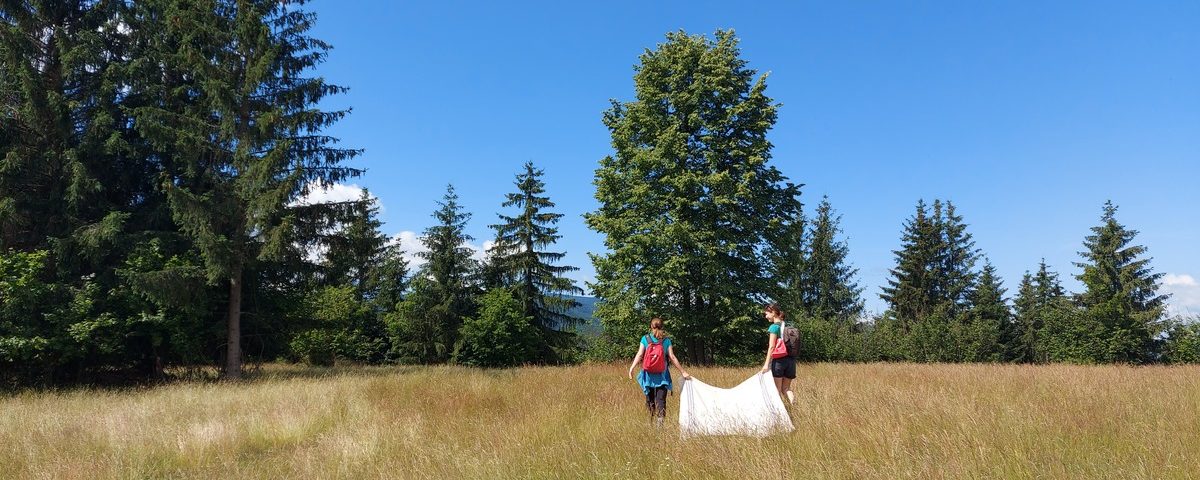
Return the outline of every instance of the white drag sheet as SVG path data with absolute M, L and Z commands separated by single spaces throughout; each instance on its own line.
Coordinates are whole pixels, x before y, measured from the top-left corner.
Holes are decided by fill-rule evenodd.
M 793 431 L 794 427 L 782 401 L 776 390 L 773 379 L 769 373 L 760 373 L 729 389 L 714 387 L 693 378 L 685 381 L 680 396 L 679 422 L 682 437 L 705 435 L 748 435 L 761 437 L 776 433 Z

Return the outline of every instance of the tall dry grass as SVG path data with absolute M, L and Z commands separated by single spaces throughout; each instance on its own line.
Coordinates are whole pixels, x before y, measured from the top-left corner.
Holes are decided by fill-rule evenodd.
M 362 368 L 327 372 L 275 365 L 262 377 L 237 384 L 183 383 L 147 389 L 25 393 L 0 398 L 0 476 L 20 478 L 678 478 L 1192 478 L 1200 475 L 1200 367 L 1038 366 L 869 364 L 821 364 L 799 367 L 794 433 L 766 438 L 722 437 L 679 440 L 676 424 L 677 397 L 669 397 L 668 428 L 658 433 L 649 426 L 638 387 L 624 377 L 624 366 L 591 366 L 483 371 L 446 367 Z M 753 373 L 752 369 L 696 369 L 691 372 L 711 384 L 732 386 Z

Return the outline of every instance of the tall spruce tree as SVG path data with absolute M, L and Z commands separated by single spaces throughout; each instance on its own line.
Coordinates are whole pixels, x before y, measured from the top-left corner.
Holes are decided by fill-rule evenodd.
M 315 184 L 325 186 L 361 173 L 341 163 L 360 151 L 337 147 L 337 140 L 321 132 L 346 115 L 348 111 L 326 111 L 316 107 L 326 96 L 343 92 L 344 88 L 328 84 L 322 78 L 304 76 L 324 60 L 329 44 L 308 35 L 316 16 L 301 9 L 302 1 L 249 0 L 202 2 L 166 1 L 158 27 L 162 39 L 150 61 L 171 84 L 160 103 L 135 110 L 139 131 L 174 158 L 172 177 L 162 182 L 175 221 L 200 249 L 210 282 L 222 282 L 228 285 L 227 342 L 224 376 L 231 379 L 240 378 L 242 358 L 241 339 L 242 296 L 246 273 L 253 270 L 255 262 L 280 259 L 294 244 L 295 210 L 288 206 Z
M 79 228 L 97 221 L 111 210 L 118 210 L 125 198 L 105 198 L 104 191 L 122 185 L 120 168 L 134 166 L 119 154 L 122 138 L 119 113 L 112 61 L 104 46 L 112 31 L 104 26 L 115 13 L 113 6 L 81 1 L 38 1 L 0 3 L 0 250 L 47 248 L 54 239 L 64 240 Z
M 939 247 L 941 243 L 936 217 L 931 218 L 929 209 L 923 200 L 919 200 L 913 216 L 905 221 L 901 249 L 894 251 L 896 266 L 890 270 L 891 277 L 879 296 L 888 304 L 888 315 L 895 318 L 903 326 L 915 320 L 924 318 L 933 312 L 940 300 L 935 285 L 937 272 L 935 268 L 939 263 Z
M 323 258 L 323 283 L 327 285 L 352 285 L 361 296 L 369 296 L 367 290 L 375 269 L 380 266 L 388 244 L 388 237 L 381 231 L 382 223 L 378 218 L 379 212 L 378 202 L 364 189 L 357 200 L 344 202 L 344 208 L 340 215 L 332 217 L 335 224 L 323 235 L 326 248 Z
M 367 298 L 377 313 L 384 314 L 394 311 L 403 298 L 409 287 L 409 266 L 400 245 L 394 242 L 385 245 L 376 260 L 367 279 L 366 286 L 364 290 Z
M 811 316 L 822 318 L 854 319 L 862 313 L 864 306 L 860 296 L 862 290 L 853 279 L 858 271 L 847 263 L 849 249 L 845 240 L 838 240 L 840 216 L 834 216 L 832 207 L 827 197 L 823 197 L 816 211 L 816 216 L 811 227 L 807 257 L 804 262 L 804 280 L 802 284 L 804 312 Z
M 991 263 L 985 260 L 984 266 L 977 276 L 977 281 L 968 295 L 969 312 L 968 336 L 967 340 L 972 348 L 968 356 L 969 361 L 1005 361 L 1005 353 L 1008 339 L 1012 337 L 1012 313 L 1004 296 L 1006 289 L 1002 287 L 1002 281 Z
M 1159 295 L 1157 291 L 1162 273 L 1153 273 L 1149 258 L 1143 258 L 1147 251 L 1146 247 L 1132 244 L 1138 232 L 1127 228 L 1116 220 L 1117 207 L 1110 200 L 1104 204 L 1100 225 L 1093 227 L 1084 242 L 1085 251 L 1079 252 L 1084 261 L 1074 264 L 1084 270 L 1076 277 L 1084 284 L 1084 291 L 1077 299 L 1089 320 L 1101 323 L 1106 330 L 1109 361 L 1142 362 L 1152 360 L 1152 340 L 1159 333 L 1168 295 Z
M 790 183 L 770 162 L 772 146 L 765 136 L 776 120 L 777 106 L 765 93 L 767 79 L 746 66 L 733 31 L 717 31 L 713 38 L 681 32 L 668 33 L 666 42 L 642 54 L 634 76 L 635 101 L 622 103 L 614 101 L 603 119 L 611 134 L 614 155 L 602 159 L 595 180 L 599 209 L 584 216 L 589 226 L 605 236 L 606 253 L 591 256 L 598 274 L 593 288 L 601 302 L 596 312 L 613 338 L 637 338 L 651 314 L 664 317 L 692 362 L 712 362 L 716 358 L 756 349 L 761 322 L 756 306 L 771 292 L 761 252 L 767 247 L 766 233 L 777 229 L 781 218 L 792 218 L 799 187 Z
M 1017 296 L 1014 300 L 1013 342 L 1009 345 L 1010 359 L 1019 362 L 1045 362 L 1046 358 L 1039 348 L 1039 335 L 1045 324 L 1045 317 L 1052 313 L 1050 309 L 1063 309 L 1070 308 L 1066 294 L 1059 281 L 1058 274 L 1050 270 L 1043 258 L 1035 274 L 1025 273 L 1019 286 Z
M 953 316 L 961 313 L 970 308 L 970 293 L 974 286 L 977 274 L 973 271 L 979 252 L 971 235 L 967 230 L 962 216 L 957 214 L 955 206 L 949 201 L 944 202 L 944 210 L 940 209 L 936 200 L 934 211 L 942 210 L 936 221 L 939 227 L 941 240 L 939 247 L 939 264 L 934 277 L 940 303 L 945 306 L 946 312 Z
M 130 111 L 144 101 L 131 87 L 133 79 L 127 67 L 135 53 L 133 32 L 123 23 L 131 6 L 126 2 L 63 1 L 0 2 L 0 251 L 45 252 L 39 276 L 58 297 L 38 305 L 38 314 L 24 315 L 15 324 L 25 337 L 46 348 L 35 362 L 47 381 L 70 382 L 117 371 L 150 377 L 161 374 L 163 360 L 181 336 L 167 330 L 182 329 L 179 316 L 164 311 L 162 290 L 188 291 L 192 284 L 176 281 L 175 272 L 155 272 L 153 283 L 141 276 L 155 258 L 169 259 L 188 245 L 169 241 L 175 227 L 160 214 L 164 199 L 157 189 L 157 170 L 145 142 L 130 125 Z M 200 298 L 184 308 L 204 309 Z
M 426 250 L 417 254 L 426 261 L 420 273 L 429 278 L 440 301 L 447 304 L 452 315 L 459 318 L 470 314 L 473 307 L 476 287 L 473 282 L 478 264 L 472 257 L 472 250 L 468 244 L 475 238 L 465 233 L 466 225 L 472 214 L 464 211 L 453 186 L 448 185 L 442 201 L 438 201 L 439 209 L 432 215 L 438 222 L 426 230 L 421 238 Z M 446 329 L 450 332 L 456 331 L 458 325 L 448 325 Z
M 549 212 L 555 205 L 545 194 L 545 185 L 541 179 L 543 172 L 530 161 L 524 165 L 525 171 L 517 175 L 515 185 L 519 191 L 507 194 L 502 206 L 520 208 L 518 215 L 512 216 L 498 214 L 501 223 L 491 226 L 497 233 L 496 244 L 491 248 L 492 261 L 503 282 L 510 282 L 514 296 L 521 306 L 524 316 L 531 318 L 540 331 L 544 360 L 553 361 L 553 348 L 566 346 L 567 334 L 561 330 L 578 324 L 583 321 L 566 313 L 580 304 L 567 295 L 584 293 L 572 280 L 564 276 L 567 272 L 576 271 L 577 267 L 556 264 L 566 253 L 546 251 L 560 238 L 556 225 L 563 214 Z
M 465 318 L 474 315 L 478 290 L 476 283 L 478 265 L 468 244 L 473 238 L 464 232 L 471 215 L 463 210 L 453 186 L 448 184 L 446 192 L 433 216 L 438 222 L 424 231 L 421 241 L 426 249 L 418 254 L 425 262 L 417 274 L 412 286 L 412 292 L 399 305 L 389 321 L 393 334 L 393 352 L 402 362 L 435 363 L 448 360 L 458 337 L 458 331 Z
M 895 251 L 896 267 L 891 270 L 891 277 L 880 295 L 889 305 L 889 314 L 900 320 L 902 325 L 907 322 L 923 319 L 935 313 L 950 319 L 966 320 L 963 315 L 970 307 L 970 293 L 974 286 L 977 274 L 973 271 L 979 252 L 975 247 L 972 237 L 952 203 L 935 199 L 930 209 L 922 200 L 918 202 L 916 212 L 905 224 L 901 250 Z

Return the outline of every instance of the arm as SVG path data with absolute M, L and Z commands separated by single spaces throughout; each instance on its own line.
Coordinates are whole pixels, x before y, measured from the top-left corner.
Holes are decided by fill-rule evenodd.
M 771 360 L 771 353 L 777 341 L 778 337 L 775 333 L 769 333 L 769 339 L 766 353 L 766 357 L 761 371 L 764 373 L 769 371 L 769 367 Z
M 645 346 L 640 344 L 639 343 L 639 348 L 630 366 L 628 371 L 628 375 L 629 379 L 633 379 L 633 372 L 635 368 L 638 364 L 642 358 L 645 350 Z
M 690 378 L 690 376 L 682 366 L 681 366 L 673 352 L 673 345 L 668 348 L 668 355 L 671 362 L 676 368 L 680 371 L 681 375 L 685 380 Z

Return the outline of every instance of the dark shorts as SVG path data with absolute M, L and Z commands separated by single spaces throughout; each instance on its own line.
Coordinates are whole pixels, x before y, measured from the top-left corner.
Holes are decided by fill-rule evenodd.
M 796 362 L 795 358 L 789 356 L 771 360 L 770 368 L 773 377 L 778 378 L 796 379 Z

